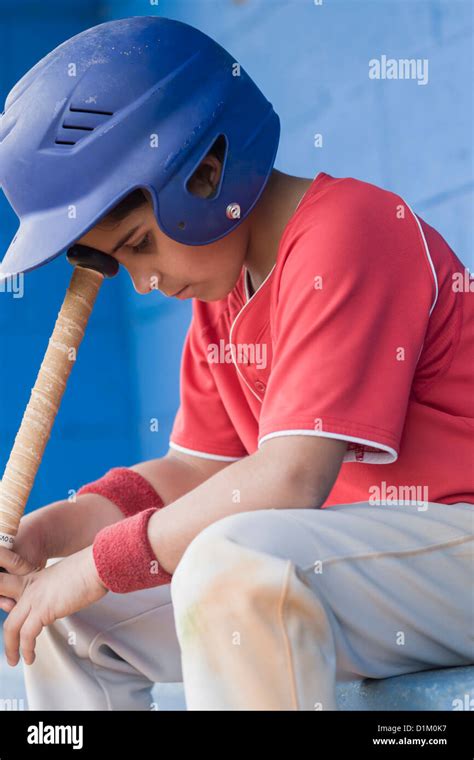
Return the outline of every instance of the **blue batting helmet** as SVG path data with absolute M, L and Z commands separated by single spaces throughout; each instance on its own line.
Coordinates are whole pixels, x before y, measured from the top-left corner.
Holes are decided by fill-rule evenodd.
M 128 193 L 139 187 L 150 191 L 157 223 L 167 236 L 186 245 L 206 245 L 230 233 L 252 210 L 268 181 L 275 159 L 280 133 L 280 119 L 254 82 L 229 53 L 207 35 L 189 25 L 163 17 L 133 17 L 100 24 L 69 39 L 42 59 L 10 90 L 0 122 L 0 184 L 21 222 L 0 267 L 0 276 L 29 271 L 57 257 L 82 236 Z M 187 182 L 220 135 L 226 139 L 222 176 L 216 193 L 210 198 L 195 197 L 187 187 Z

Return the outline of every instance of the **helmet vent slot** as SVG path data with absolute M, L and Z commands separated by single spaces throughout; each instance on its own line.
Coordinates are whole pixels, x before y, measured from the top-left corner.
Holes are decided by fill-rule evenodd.
M 90 109 L 86 109 L 73 107 L 71 106 L 69 110 L 72 112 L 82 113 L 86 113 L 104 115 L 109 115 L 109 116 L 113 115 L 113 112 L 105 111 L 106 110 Z
M 68 125 L 70 124 L 63 123 L 62 128 L 65 129 L 75 129 L 87 131 L 93 131 L 94 127 L 83 126 L 77 125 Z
M 109 117 L 113 116 L 113 112 L 97 108 L 87 108 L 70 106 L 56 135 L 55 144 L 60 145 L 75 145 L 89 133 L 93 131 L 108 121 Z

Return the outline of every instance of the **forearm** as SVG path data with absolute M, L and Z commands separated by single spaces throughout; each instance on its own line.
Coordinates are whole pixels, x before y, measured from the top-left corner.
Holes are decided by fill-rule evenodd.
M 167 572 L 173 573 L 184 551 L 193 538 L 207 526 L 228 515 L 246 511 L 274 508 L 305 507 L 318 508 L 324 499 L 309 483 L 299 470 L 266 455 L 262 449 L 254 454 L 236 462 L 219 472 L 197 487 L 152 516 L 148 525 L 148 538 L 159 563 Z
M 59 500 L 28 514 L 22 519 L 22 523 L 34 527 L 41 539 L 48 557 L 66 557 L 84 548 L 92 543 L 97 532 L 102 528 L 123 518 L 121 511 L 114 503 L 97 494 L 78 495 L 75 501 Z
M 179 454 L 170 450 L 167 455 L 158 459 L 149 460 L 132 466 L 131 468 L 147 479 L 160 495 L 165 505 L 175 501 L 198 486 L 226 465 L 221 462 L 203 459 L 196 457 L 183 459 Z
M 43 544 L 49 557 L 66 557 L 92 544 L 97 533 L 103 528 L 125 518 L 122 512 L 114 502 L 96 493 L 77 494 L 75 501 L 64 500 L 56 501 L 29 514 L 22 519 L 27 523 L 34 524 L 36 530 L 41 533 Z M 135 464 L 131 468 L 147 479 L 163 500 L 164 504 L 168 504 L 194 488 L 204 481 L 208 475 L 201 469 L 199 461 L 192 465 L 171 455 Z

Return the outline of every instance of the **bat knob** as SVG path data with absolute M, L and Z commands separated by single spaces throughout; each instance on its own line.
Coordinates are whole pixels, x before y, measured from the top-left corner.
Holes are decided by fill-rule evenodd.
M 118 273 L 119 267 L 118 261 L 109 255 L 90 247 L 78 244 L 75 244 L 68 249 L 66 255 L 69 262 L 74 266 L 80 266 L 98 271 L 106 278 L 112 278 Z

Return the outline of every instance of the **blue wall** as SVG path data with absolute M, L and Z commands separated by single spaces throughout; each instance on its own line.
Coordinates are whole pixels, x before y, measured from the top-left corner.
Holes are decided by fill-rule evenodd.
M 400 193 L 418 213 L 441 232 L 464 263 L 474 268 L 473 227 L 473 37 L 474 5 L 471 0 L 323 0 L 321 7 L 310 0 L 208 0 L 201 2 L 178 1 L 171 3 L 173 17 L 191 23 L 219 41 L 253 76 L 282 118 L 282 137 L 275 165 L 279 170 L 301 176 L 314 177 L 321 169 L 335 176 L 354 176 Z M 384 54 L 395 59 L 416 58 L 429 60 L 429 83 L 424 86 L 409 80 L 369 80 L 368 61 Z M 323 134 L 323 148 L 313 147 L 315 133 Z M 123 7 L 139 9 L 140 3 L 127 3 Z
M 68 37 L 107 18 L 151 14 L 165 15 L 191 23 L 214 37 L 233 54 L 260 85 L 282 119 L 282 135 L 276 168 L 310 178 L 322 170 L 337 176 L 354 176 L 400 193 L 418 213 L 441 232 L 464 263 L 474 268 L 472 221 L 473 185 L 472 3 L 468 0 L 324 0 L 320 7 L 311 0 L 162 0 L 156 5 L 146 2 L 77 3 L 0 0 L 2 23 L 0 27 L 0 83 L 2 100 L 16 80 L 48 51 Z M 30 509 L 67 495 L 68 491 L 101 474 L 109 467 L 163 455 L 178 400 L 178 369 L 181 348 L 191 307 L 153 293 L 145 298 L 136 294 L 126 273 L 104 284 L 68 387 L 29 505 Z M 57 260 L 25 277 L 25 297 L 14 299 L 11 294 L 0 293 L 0 472 L 5 464 L 72 270 L 65 260 Z M 426 58 L 429 62 L 429 83 L 420 87 L 416 81 L 369 80 L 368 60 L 384 55 L 395 58 Z M 3 197 L 0 201 L 0 256 L 16 230 L 16 218 Z M 314 147 L 314 134 L 323 134 L 323 148 Z M 150 420 L 157 418 L 159 432 L 150 431 Z
M 135 461 L 139 458 L 136 415 L 137 404 L 133 378 L 135 365 L 130 361 L 131 349 L 122 273 L 120 283 L 106 283 L 102 289 L 68 386 L 28 505 L 30 509 L 66 496 L 83 482 L 102 473 L 108 466 Z M 3 470 L 46 347 L 72 271 L 66 260 L 62 258 L 24 277 L 24 298 L 15 298 L 9 293 L 0 293 L 0 349 L 1 361 L 0 384 L 0 463 Z M 65 39 L 99 22 L 96 2 L 67 3 L 9 2 L 1 2 L 2 17 L 0 46 L 2 50 L 0 81 L 3 100 L 11 87 L 36 61 Z M 2 194 L 0 202 L 1 223 L 0 228 L 2 256 L 17 227 L 16 218 Z

